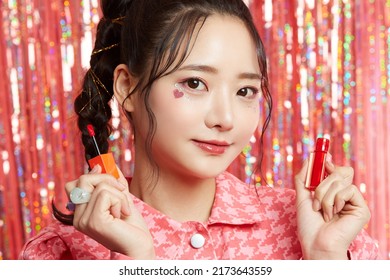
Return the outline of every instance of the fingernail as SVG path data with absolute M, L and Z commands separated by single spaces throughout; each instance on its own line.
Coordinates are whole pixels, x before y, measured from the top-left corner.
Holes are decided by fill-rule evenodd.
M 122 183 L 119 181 L 117 181 L 117 184 L 120 189 L 121 191 L 122 189 L 122 191 L 126 189 L 127 186 Z
M 313 210 L 317 212 L 318 211 L 321 209 L 321 205 L 318 199 L 314 199 L 312 207 L 313 207 Z
M 333 210 L 332 212 L 333 206 L 331 210 L 330 208 L 330 211 L 327 212 L 329 212 L 327 216 L 328 216 L 328 220 L 331 221 L 333 218 Z
M 332 156 L 329 152 L 326 157 L 326 161 L 329 165 L 332 169 L 334 166 L 333 162 L 332 161 Z
M 91 174 L 95 174 L 98 173 L 101 168 L 99 164 L 96 164 L 93 168 L 89 173 Z
M 324 213 L 323 217 L 324 217 L 325 222 L 329 222 L 329 218 L 327 214 L 328 213 Z

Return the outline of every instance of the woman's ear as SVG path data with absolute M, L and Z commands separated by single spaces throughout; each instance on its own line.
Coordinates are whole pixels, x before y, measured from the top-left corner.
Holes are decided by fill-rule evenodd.
M 113 88 L 115 97 L 119 103 L 123 105 L 126 111 L 131 112 L 134 110 L 134 102 L 132 97 L 128 97 L 131 92 L 136 86 L 136 80 L 132 76 L 129 71 L 128 67 L 124 64 L 119 64 L 116 68 L 114 72 L 114 81 Z

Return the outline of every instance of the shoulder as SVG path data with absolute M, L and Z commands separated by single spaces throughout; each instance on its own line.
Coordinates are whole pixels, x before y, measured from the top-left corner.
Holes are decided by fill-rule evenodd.
M 77 230 L 72 226 L 65 225 L 56 220 L 54 220 L 51 224 L 46 227 L 38 234 L 26 242 L 19 256 L 19 259 L 59 260 L 60 259 L 110 259 L 110 251 L 92 239 Z

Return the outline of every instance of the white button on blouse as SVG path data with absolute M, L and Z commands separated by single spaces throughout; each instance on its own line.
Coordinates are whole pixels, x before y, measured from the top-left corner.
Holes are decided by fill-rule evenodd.
M 192 247 L 196 248 L 197 249 L 198 249 L 204 246 L 205 242 L 205 237 L 202 235 L 198 233 L 197 233 L 195 234 L 191 237 L 191 238 L 190 242 Z

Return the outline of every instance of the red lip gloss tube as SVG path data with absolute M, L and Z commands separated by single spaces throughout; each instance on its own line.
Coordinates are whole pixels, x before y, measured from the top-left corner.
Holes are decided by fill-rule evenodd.
M 305 183 L 305 187 L 312 191 L 314 191 L 316 188 L 325 177 L 326 175 L 325 164 L 328 151 L 329 150 L 330 140 L 326 138 L 318 138 L 316 141 L 315 150 L 310 154 L 309 161 L 309 165 L 306 179 Z

